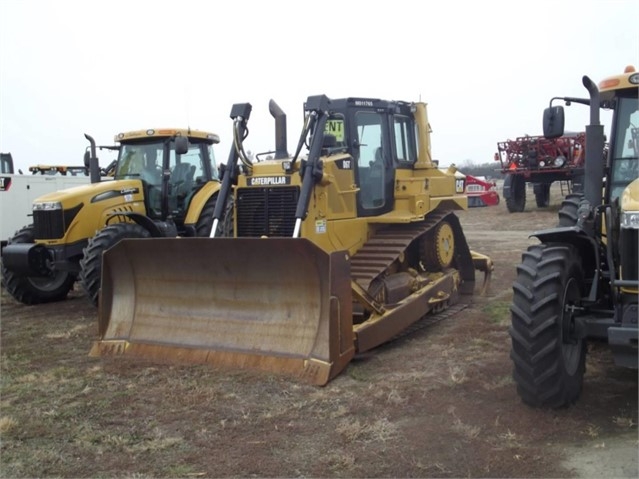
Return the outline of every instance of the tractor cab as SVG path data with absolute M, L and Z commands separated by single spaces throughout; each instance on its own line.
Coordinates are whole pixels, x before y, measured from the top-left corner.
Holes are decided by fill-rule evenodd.
M 115 138 L 120 144 L 119 154 L 114 176 L 115 180 L 140 179 L 143 186 L 146 210 L 150 219 L 163 220 L 171 216 L 177 224 L 183 223 L 191 198 L 206 182 L 218 179 L 213 147 L 218 141 L 217 136 L 200 132 L 172 130 L 150 130 L 120 134 Z
M 630 97 L 620 95 L 615 102 L 618 113 L 615 117 L 615 122 L 612 127 L 613 140 L 610 145 L 614 145 L 609 157 L 610 177 L 610 187 L 608 191 L 606 201 L 609 202 L 619 198 L 628 185 L 639 177 L 639 103 L 636 96 Z

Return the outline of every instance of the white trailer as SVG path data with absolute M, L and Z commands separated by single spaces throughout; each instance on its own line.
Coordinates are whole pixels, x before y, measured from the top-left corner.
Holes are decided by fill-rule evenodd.
M 7 241 L 19 229 L 32 223 L 32 205 L 34 200 L 45 194 L 73 187 L 90 183 L 90 177 L 83 174 L 74 176 L 57 174 L 53 175 L 49 174 L 0 174 L 0 240 L 2 248 L 6 245 Z

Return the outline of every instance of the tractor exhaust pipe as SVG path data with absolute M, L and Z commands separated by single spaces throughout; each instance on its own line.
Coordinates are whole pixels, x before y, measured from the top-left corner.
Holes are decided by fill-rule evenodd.
M 269 102 L 269 111 L 275 120 L 275 136 L 276 146 L 275 159 L 285 159 L 289 157 L 287 150 L 287 134 L 286 127 L 287 129 L 286 115 L 272 98 Z
M 96 145 L 95 141 L 91 135 L 84 134 L 85 138 L 89 141 L 90 145 L 90 149 L 85 154 L 84 162 L 86 168 L 88 168 L 91 183 L 97 183 L 101 181 L 101 176 L 100 172 L 99 161 L 97 157 L 96 149 Z
M 603 186 L 603 179 L 604 161 L 602 153 L 604 146 L 604 128 L 600 121 L 600 97 L 598 87 L 588 76 L 584 76 L 582 80 L 584 85 L 589 92 L 590 98 L 590 122 L 586 127 L 585 164 L 584 195 L 592 207 L 601 203 L 601 194 Z

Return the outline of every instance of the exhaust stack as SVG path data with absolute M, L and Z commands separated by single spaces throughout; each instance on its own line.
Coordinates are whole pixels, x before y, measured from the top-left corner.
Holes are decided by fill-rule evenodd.
M 275 120 L 275 136 L 276 146 L 275 159 L 283 159 L 290 158 L 287 149 L 287 134 L 286 127 L 287 129 L 286 115 L 272 98 L 269 102 L 269 111 Z

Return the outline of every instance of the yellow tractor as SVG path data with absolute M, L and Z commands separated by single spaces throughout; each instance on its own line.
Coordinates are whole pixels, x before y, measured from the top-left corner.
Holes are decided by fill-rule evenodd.
M 251 104 L 233 105 L 234 145 L 229 156 L 214 222 L 221 221 L 225 195 L 233 193 L 234 238 L 125 239 L 104 254 L 98 338 L 90 355 L 129 354 L 166 361 L 200 362 L 287 374 L 321 386 L 343 371 L 355 354 L 367 351 L 391 339 L 428 314 L 462 307 L 475 291 L 475 269 L 483 271 L 486 287 L 493 264 L 488 257 L 470 251 L 455 211 L 467 208 L 463 178 L 456 178 L 453 171 L 441 171 L 431 158 L 430 135 L 426 104 L 363 98 L 330 99 L 322 95 L 307 98 L 304 125 L 294 156 L 287 153 L 284 112 L 271 100 L 270 109 L 276 124 L 276 150 L 250 159 L 242 147 Z M 305 146 L 308 154 L 299 156 Z
M 589 105 L 591 123 L 586 126 L 585 171 L 582 193 L 569 195 L 563 202 L 559 214 L 559 227 L 532 233 L 540 242 L 529 247 L 522 257 L 514 284 L 510 333 L 512 340 L 511 354 L 517 390 L 524 403 L 534 407 L 561 408 L 576 402 L 581 393 L 586 364 L 587 340 L 607 341 L 617 366 L 638 369 L 638 352 L 639 238 L 639 73 L 629 65 L 624 73 L 607 78 L 597 85 L 587 76 L 583 76 L 583 83 L 589 94 L 588 98 L 556 97 L 544 112 L 544 135 L 548 138 L 559 138 L 564 134 L 564 109 L 562 105 L 552 106 L 553 101 Z M 600 118 L 600 109 L 612 109 L 612 124 L 608 155 L 604 164 L 601 152 L 606 151 L 604 131 Z
M 91 183 L 40 196 L 33 204 L 33 224 L 19 230 L 2 250 L 2 278 L 7 291 L 17 300 L 26 304 L 33 304 L 64 300 L 78 278 L 92 301 L 97 304 L 100 287 L 102 253 L 122 238 L 138 238 L 172 236 L 210 236 L 212 217 L 220 187 L 212 145 L 219 143 L 219 135 L 190 129 L 151 129 L 117 134 L 115 146 L 103 147 L 119 151 L 116 164 L 109 167 L 112 178 L 101 179 L 94 139 L 86 135 L 91 145 L 85 155 L 85 165 L 91 174 Z

